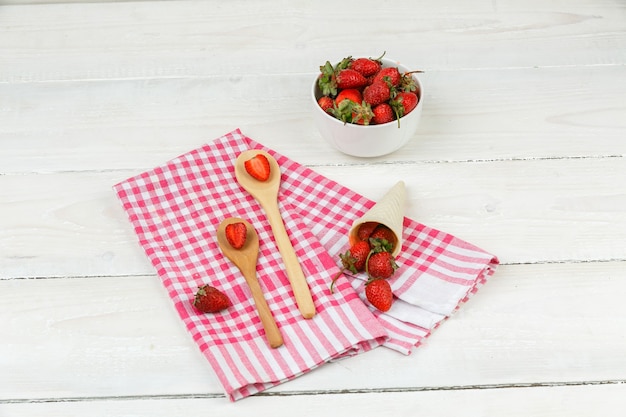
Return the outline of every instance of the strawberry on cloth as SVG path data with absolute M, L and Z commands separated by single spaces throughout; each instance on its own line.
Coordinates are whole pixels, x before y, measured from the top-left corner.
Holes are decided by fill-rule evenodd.
M 145 253 L 155 268 L 182 321 L 214 370 L 232 402 L 293 379 L 331 360 L 364 352 L 382 345 L 407 354 L 484 284 L 494 272 L 498 261 L 494 256 L 453 236 L 405 218 L 403 248 L 396 261 L 399 266 L 389 281 L 396 299 L 389 311 L 383 313 L 365 304 L 364 280 L 344 275 L 337 280 L 332 294 L 328 287 L 341 270 L 336 261 L 348 247 L 348 231 L 352 223 L 374 205 L 373 201 L 256 142 L 235 130 L 206 145 L 182 155 L 160 166 L 116 184 L 114 188 Z M 299 314 L 269 223 L 257 202 L 238 185 L 234 173 L 234 161 L 241 152 L 250 149 L 263 149 L 275 157 L 282 172 L 278 203 L 285 225 L 308 282 L 317 312 L 313 319 L 305 320 Z M 257 273 L 265 297 L 284 339 L 283 347 L 271 349 L 266 342 L 263 328 L 244 278 L 233 264 L 221 255 L 215 235 L 218 224 L 228 216 L 248 219 L 258 232 L 260 245 Z M 207 281 L 220 287 L 233 304 L 228 308 L 212 315 L 201 314 L 192 304 L 196 290 Z

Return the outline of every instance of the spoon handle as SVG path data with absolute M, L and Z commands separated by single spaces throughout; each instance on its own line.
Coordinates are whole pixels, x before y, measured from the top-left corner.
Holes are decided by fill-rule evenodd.
M 270 346 L 274 349 L 283 345 L 283 338 L 272 315 L 271 311 L 265 299 L 254 269 L 250 270 L 245 272 L 244 275 L 252 294 L 256 307 L 259 316 L 265 331 L 267 340 Z
M 270 224 L 290 282 L 299 310 L 305 319 L 311 319 L 316 313 L 315 306 L 313 302 L 310 290 L 294 249 L 289 238 L 276 201 L 259 201 L 263 207 Z

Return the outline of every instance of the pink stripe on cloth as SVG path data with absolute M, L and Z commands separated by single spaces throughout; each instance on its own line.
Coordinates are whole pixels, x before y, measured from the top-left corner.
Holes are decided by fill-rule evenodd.
M 382 345 L 407 354 L 477 290 L 495 271 L 497 258 L 451 235 L 427 227 L 408 218 L 404 222 L 404 245 L 397 260 L 401 267 L 390 281 L 399 300 L 389 313 L 383 314 L 366 306 L 361 281 L 344 275 L 338 280 L 334 294 L 329 293 L 329 284 L 338 271 L 338 254 L 348 248 L 347 234 L 352 222 L 373 206 L 374 202 L 244 136 L 238 129 L 202 147 L 175 158 L 164 165 L 116 184 L 114 188 L 146 254 L 154 266 L 186 327 L 216 373 L 229 399 L 237 400 L 290 380 L 334 359 L 363 352 Z M 234 160 L 246 149 L 264 149 L 273 155 L 281 168 L 281 186 L 278 199 L 285 225 L 307 278 L 317 311 L 313 319 L 304 321 L 299 314 L 268 222 L 257 202 L 240 187 L 234 177 Z M 261 243 L 257 272 L 264 294 L 285 341 L 282 347 L 270 350 L 243 276 L 220 252 L 215 239 L 215 231 L 221 220 L 232 216 L 245 218 L 256 228 Z M 191 305 L 194 293 L 203 283 L 210 283 L 225 292 L 234 303 L 229 309 L 213 315 L 198 314 Z

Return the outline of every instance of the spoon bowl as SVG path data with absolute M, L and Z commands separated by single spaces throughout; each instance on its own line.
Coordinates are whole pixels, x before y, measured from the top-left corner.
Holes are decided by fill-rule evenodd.
M 258 194 L 268 195 L 272 198 L 277 198 L 278 192 L 280 185 L 280 179 L 281 175 L 280 168 L 276 160 L 268 153 L 262 150 L 255 150 L 251 149 L 243 152 L 239 155 L 235 163 L 235 174 L 238 182 L 243 188 L 256 198 Z M 265 181 L 260 181 L 248 174 L 245 168 L 245 161 L 250 159 L 258 154 L 262 154 L 268 159 L 270 166 L 270 173 L 269 178 Z

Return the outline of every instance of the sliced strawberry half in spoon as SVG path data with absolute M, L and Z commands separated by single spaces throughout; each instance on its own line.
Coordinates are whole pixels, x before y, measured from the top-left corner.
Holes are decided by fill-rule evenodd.
M 262 154 L 257 154 L 250 159 L 246 160 L 244 163 L 245 170 L 254 178 L 260 181 L 267 181 L 270 175 L 270 164 L 267 158 Z

